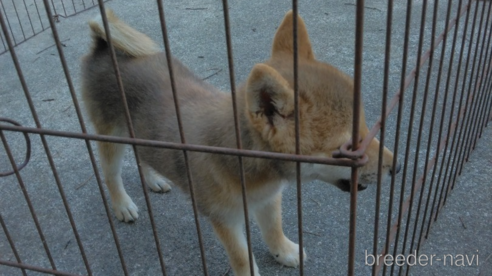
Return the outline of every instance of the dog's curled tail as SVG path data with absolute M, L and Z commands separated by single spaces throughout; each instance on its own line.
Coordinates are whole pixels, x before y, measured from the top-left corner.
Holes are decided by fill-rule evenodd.
M 136 57 L 151 55 L 160 52 L 159 48 L 154 41 L 144 34 L 136 30 L 117 18 L 110 9 L 106 10 L 106 15 L 109 27 L 111 37 L 111 41 L 114 47 L 128 55 Z M 93 38 L 95 47 L 94 48 L 96 49 L 102 46 L 100 42 L 104 41 L 104 46 L 107 46 L 107 37 L 101 15 L 98 15 L 97 17 L 89 21 L 89 25 L 91 29 L 91 34 Z

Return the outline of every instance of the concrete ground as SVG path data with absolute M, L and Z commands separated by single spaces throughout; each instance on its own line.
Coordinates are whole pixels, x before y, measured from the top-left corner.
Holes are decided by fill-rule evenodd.
M 437 263 L 431 266 L 412 267 L 411 275 L 492 275 L 492 196 L 489 181 L 492 158 L 490 128 L 486 130 L 438 219 L 420 253 L 432 255 L 478 254 L 478 265 L 460 267 Z M 84 141 L 65 138 L 46 137 L 91 268 L 95 275 L 122 275 L 122 270 Z M 165 2 L 167 22 L 172 53 L 200 77 L 225 91 L 230 91 L 222 6 L 218 1 L 190 1 Z M 305 267 L 305 275 L 346 275 L 347 269 L 349 210 L 349 195 L 323 183 L 316 182 L 303 185 L 304 242 L 308 257 Z M 51 34 L 49 29 L 15 48 L 42 127 L 48 129 L 81 132 L 74 108 Z M 33 150 L 30 162 L 21 175 L 58 269 L 72 273 L 86 274 L 82 259 L 39 137 L 31 134 Z M 167 194 L 149 194 L 168 275 L 202 275 L 201 261 L 190 201 L 177 188 Z M 245 80 L 254 64 L 268 59 L 273 36 L 286 11 L 290 10 L 290 2 L 256 1 L 233 1 L 229 3 L 237 84 Z M 348 74 L 353 75 L 355 1 L 320 1 L 300 2 L 300 14 L 306 22 L 316 57 L 337 67 Z M 130 275 L 159 275 L 160 268 L 144 198 L 133 156 L 129 150 L 125 158 L 123 177 L 128 192 L 140 209 L 140 219 L 131 225 L 118 222 L 111 211 Z M 386 0 L 366 1 L 363 76 L 363 97 L 368 125 L 372 126 L 380 114 L 386 22 Z M 16 177 L 0 177 L 0 213 L 24 263 L 49 268 L 49 263 Z M 424 114 L 421 109 L 425 82 L 421 80 L 417 88 L 416 118 L 409 129 L 412 84 L 404 96 L 403 115 L 398 157 L 402 162 L 406 144 L 416 145 L 418 123 L 422 117 L 424 122 L 423 144 L 417 158 L 414 145 L 409 151 L 406 196 L 416 159 L 418 176 L 422 173 L 429 134 L 432 101 L 437 100 L 436 126 L 440 125 L 440 110 L 452 107 L 449 99 L 444 103 L 443 91 L 436 97 L 431 95 Z M 98 14 L 99 10 L 95 8 L 68 18 L 60 18 L 57 28 L 64 45 L 64 52 L 76 91 L 80 89 L 79 60 L 89 50 L 90 38 L 86 22 Z M 8 52 L 0 56 L 0 116 L 13 119 L 25 126 L 35 126 L 10 56 Z M 359 194 L 357 226 L 356 275 L 369 275 L 372 268 L 364 264 L 365 251 L 372 252 L 376 189 L 373 185 Z M 118 16 L 162 45 L 161 31 L 155 1 L 111 1 L 107 4 Z M 394 10 L 389 88 L 391 97 L 398 89 L 400 79 L 406 5 L 397 1 Z M 201 219 L 207 264 L 210 275 L 231 275 L 226 255 L 207 221 Z M 262 275 L 298 275 L 298 270 L 281 266 L 275 262 L 262 242 L 256 225 L 252 224 L 253 251 Z M 286 190 L 283 203 L 284 230 L 290 239 L 297 240 L 297 214 L 295 185 Z M 421 1 L 414 1 L 409 45 L 408 70 L 414 67 L 418 49 Z M 388 212 L 390 183 L 383 183 L 378 249 L 384 246 Z M 17 161 L 22 159 L 25 147 L 21 134 L 5 133 Z M 4 232 L 0 229 L 0 260 L 16 261 Z M 386 135 L 388 148 L 393 149 L 396 124 L 396 109 L 389 118 Z M 433 3 L 428 4 L 424 49 L 429 47 Z M 444 29 L 446 7 L 442 3 L 438 10 L 437 34 Z M 440 50 L 435 55 L 430 92 L 435 90 L 436 76 Z M 20 270 L 0 265 L 0 275 L 21 275 Z M 398 208 L 402 172 L 397 179 L 393 207 Z M 10 168 L 4 148 L 0 146 L 0 168 Z M 437 131 L 435 126 L 430 151 L 435 153 Z M 451 47 L 448 41 L 444 60 L 448 60 Z M 89 132 L 93 131 L 84 112 Z M 453 18 L 456 14 L 456 6 L 451 9 Z M 464 27 L 461 19 L 459 29 Z

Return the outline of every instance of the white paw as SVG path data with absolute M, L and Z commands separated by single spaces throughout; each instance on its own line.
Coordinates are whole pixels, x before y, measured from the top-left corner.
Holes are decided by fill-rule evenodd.
M 159 193 L 163 193 L 167 192 L 171 190 L 171 187 L 164 177 L 163 177 L 155 171 L 150 167 L 144 164 L 143 169 L 144 174 L 145 178 L 145 181 L 148 187 L 154 192 Z
M 171 190 L 171 186 L 162 178 L 156 176 L 150 179 L 146 179 L 146 182 L 147 184 L 153 192 L 160 193 L 165 193 L 170 191 Z
M 118 220 L 126 222 L 134 222 L 137 218 L 138 220 L 138 208 L 133 202 L 130 197 L 126 196 L 124 198 L 113 202 L 112 206 Z
M 296 267 L 300 264 L 299 245 L 293 242 L 286 238 L 285 238 L 283 243 L 275 250 L 270 251 L 274 257 L 276 261 L 286 266 L 292 267 Z M 307 256 L 303 248 L 303 259 L 304 263 L 307 260 Z

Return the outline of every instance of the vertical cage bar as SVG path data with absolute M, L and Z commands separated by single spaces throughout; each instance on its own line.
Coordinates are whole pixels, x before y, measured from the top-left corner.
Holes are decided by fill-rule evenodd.
M 465 135 L 469 130 L 470 118 L 472 117 L 473 109 L 470 111 L 476 99 L 476 87 L 479 80 L 478 78 L 480 74 L 477 72 L 476 77 L 474 83 L 472 79 L 475 75 L 476 64 L 479 47 L 481 40 L 479 34 L 481 34 L 483 22 L 485 11 L 483 8 L 481 13 L 478 32 L 477 36 L 477 40 L 474 54 L 471 75 L 469 82 L 468 90 L 470 94 L 470 98 L 469 102 L 465 107 L 465 117 L 468 110 L 468 115 L 464 127 L 465 131 L 461 133 Z M 439 189 L 439 185 L 436 185 L 431 211 L 431 221 L 434 221 L 438 218 L 439 208 L 435 209 L 436 208 L 437 196 Z M 461 154 L 465 152 L 463 151 L 466 146 L 465 141 L 466 139 L 464 136 L 461 144 L 460 149 L 459 161 L 465 158 Z M 474 84 L 474 88 L 472 93 L 472 84 Z M 478 11 L 478 0 L 476 8 Z M 479 62 L 478 67 L 481 66 Z
M 411 142 L 413 126 L 413 122 L 415 113 L 415 107 L 417 95 L 419 70 L 416 73 L 413 93 L 409 126 L 408 128 L 404 166 L 400 199 L 400 206 L 398 218 L 398 226 L 402 222 L 403 216 L 403 205 L 405 188 L 407 164 L 410 153 Z M 407 235 L 412 214 L 412 209 L 417 183 L 416 178 L 418 165 L 418 161 L 423 131 L 422 132 L 424 114 L 422 113 L 418 133 L 417 143 L 414 164 L 412 177 L 408 212 L 402 248 L 403 255 L 406 249 Z M 433 20 L 432 25 L 434 33 L 431 34 L 431 42 L 430 59 L 426 84 L 429 82 L 433 57 L 436 45 L 435 38 L 436 15 L 438 7 L 438 1 L 436 1 L 434 7 Z M 420 58 L 424 35 L 426 8 L 427 3 L 424 1 L 421 18 L 421 26 L 419 38 L 419 46 L 417 62 Z M 398 227 L 396 236 L 393 256 L 396 256 L 401 227 Z M 428 92 L 426 88 L 424 95 L 422 112 L 424 112 L 427 100 Z M 445 48 L 446 38 L 446 32 L 444 32 L 443 41 L 443 49 Z M 422 187 L 426 184 L 424 179 L 421 183 Z M 391 271 L 392 275 L 395 267 L 395 266 L 392 266 Z M 399 269 L 399 276 L 402 272 L 402 266 Z M 449 18 L 449 12 L 446 21 L 447 22 Z M 440 78 L 440 69 L 438 78 Z M 422 190 L 419 191 L 422 195 Z M 450 1 L 449 6 L 450 8 L 451 3 Z M 442 68 L 442 63 L 440 68 Z
M 432 136 L 434 123 L 435 115 L 437 111 L 437 104 L 440 92 L 441 79 L 446 50 L 447 38 L 448 32 L 446 29 L 443 35 L 443 41 L 441 51 L 441 55 L 439 61 L 439 66 L 435 91 L 434 96 L 434 101 L 432 110 L 431 125 L 429 129 L 429 146 L 432 140 Z M 416 182 L 412 180 L 412 187 L 411 191 L 407 220 L 403 240 L 402 250 L 402 254 L 405 254 L 408 236 L 409 229 L 411 221 L 413 204 L 414 200 L 415 188 Z M 444 117 L 446 109 L 447 99 L 448 94 L 445 93 L 443 102 L 442 106 L 442 115 L 440 123 L 440 127 L 437 141 L 436 153 L 433 162 L 438 163 L 438 159 L 440 154 L 440 144 L 444 122 Z M 449 22 L 451 11 L 452 4 L 452 0 L 449 0 L 448 3 L 445 22 Z M 434 175 L 437 169 L 437 164 L 433 170 L 433 174 L 430 181 L 434 181 Z M 403 267 L 399 267 L 399 276 L 403 272 Z M 424 186 L 426 181 L 425 180 L 426 176 L 425 175 L 421 186 Z M 438 18 L 434 17 L 433 20 L 433 26 Z M 415 176 L 417 167 L 414 167 L 414 174 Z M 427 154 L 431 153 L 430 152 L 429 147 L 428 149 Z M 416 153 L 416 160 L 418 157 L 418 153 Z M 424 117 L 423 113 L 421 118 L 425 118 Z M 429 172 L 425 172 L 426 175 Z M 431 38 L 434 40 L 434 37 Z M 432 50 L 436 50 L 435 48 Z M 437 1 L 436 4 L 437 7 Z
M 300 124 L 299 95 L 298 72 L 298 0 L 292 0 L 293 20 L 293 64 L 294 86 L 294 95 L 295 129 L 295 151 L 296 155 L 301 154 L 300 147 Z M 301 276 L 304 275 L 303 236 L 302 201 L 301 171 L 301 166 L 300 162 L 296 162 L 296 186 L 297 206 L 298 224 L 299 254 L 300 262 L 299 271 Z
M 466 162 L 468 161 L 470 153 L 474 148 L 473 144 L 474 136 L 476 139 L 476 126 L 479 121 L 479 112 L 481 108 L 483 101 L 483 89 L 481 89 L 482 85 L 483 85 L 482 80 L 485 80 L 484 76 L 486 73 L 486 65 L 484 64 L 481 70 L 477 68 L 477 81 L 475 82 L 475 86 L 474 90 L 479 94 L 477 101 L 477 105 L 473 111 L 473 122 L 470 122 L 469 130 L 466 141 L 466 146 L 464 154 Z M 481 68 L 483 57 L 483 52 L 485 48 L 485 40 L 487 36 L 487 27 L 489 22 L 490 14 L 490 4 L 489 6 L 486 23 L 484 23 L 485 29 L 483 32 L 483 37 L 481 50 L 480 52 L 479 63 L 478 67 Z M 484 2 L 483 7 L 483 11 L 485 11 L 486 2 Z M 478 76 L 481 72 L 480 81 L 478 81 Z M 488 37 L 490 38 L 490 34 Z M 463 163 L 461 167 L 463 167 Z
M 23 39 L 26 40 L 26 37 L 23 26 L 22 25 L 22 21 L 21 23 L 20 17 L 18 13 L 16 5 L 14 1 L 15 0 L 12 0 L 12 4 L 16 15 L 17 19 L 18 22 L 23 36 Z M 12 34 L 13 36 L 13 33 Z
M 228 1 L 226 0 L 222 0 L 223 5 L 224 23 L 225 28 L 228 62 L 230 84 L 234 119 L 235 132 L 236 138 L 236 145 L 238 149 L 242 149 L 242 143 L 240 133 L 240 126 L 238 117 L 236 95 L 235 75 L 234 71 L 233 54 L 231 38 Z M 250 227 L 249 222 L 249 216 L 247 200 L 245 175 L 243 159 L 240 155 L 238 159 L 240 171 L 240 179 L 241 183 L 243 207 L 244 213 L 246 233 L 248 253 L 249 265 L 250 271 L 252 276 L 254 275 L 254 260 L 252 251 Z
M 465 48 L 469 18 L 472 0 L 467 6 L 467 12 L 463 34 L 462 39 L 462 44 L 460 48 L 460 55 L 457 75 L 455 79 L 455 94 L 457 90 L 459 85 L 459 75 L 461 67 L 461 64 Z M 459 121 L 463 111 L 462 107 L 463 101 L 465 97 L 465 91 L 464 89 L 466 81 L 467 73 L 469 62 L 472 42 L 471 41 L 468 50 L 467 59 L 464 72 L 462 89 L 459 103 L 457 111 L 457 117 L 453 126 L 456 127 L 459 125 Z M 432 185 L 429 189 L 429 195 L 427 198 L 427 200 L 424 213 L 424 217 L 422 222 L 419 240 L 418 239 L 417 251 L 419 251 L 420 247 L 424 240 L 424 238 L 427 239 L 427 231 L 424 237 L 424 229 L 431 195 Z M 453 152 L 456 140 L 456 136 L 458 132 L 458 129 L 456 129 L 453 134 L 453 139 L 450 152 Z M 447 172 L 451 166 L 450 167 L 451 158 L 450 154 L 446 168 L 445 177 L 444 179 L 446 179 Z M 474 28 L 476 20 L 476 9 L 475 13 L 472 27 Z M 429 222 L 428 226 L 430 226 L 431 217 L 429 218 Z M 455 161 L 455 158 L 453 158 L 453 165 Z M 443 181 L 446 183 L 446 180 Z
M 43 232 L 35 211 L 24 183 L 14 159 L 7 141 L 2 131 L 0 129 L 0 137 L 4 146 L 6 152 L 18 182 L 22 192 L 27 204 L 29 210 L 37 231 L 45 252 L 51 265 L 52 269 L 56 270 L 56 266 L 50 250 L 47 243 Z M 2 27 L 4 27 L 3 23 L 4 23 L 0 13 L 0 22 L 2 23 Z
M 49 22 L 60 59 L 61 65 L 67 81 L 68 87 L 77 116 L 82 133 L 87 133 L 86 127 L 81 112 L 72 80 L 69 71 L 59 37 L 56 25 L 54 22 L 50 7 L 48 1 L 44 0 L 44 3 Z M 115 243 L 124 274 L 128 276 L 128 273 L 119 241 L 113 222 L 108 204 L 104 195 L 104 191 L 102 187 L 102 182 L 97 167 L 91 144 L 90 144 L 89 140 L 85 140 L 86 147 L 89 155 L 94 173 L 99 189 L 105 210 Z
M 377 183 L 376 200 L 374 228 L 373 253 L 373 257 L 378 255 L 378 243 L 379 229 L 380 211 L 381 193 L 383 157 L 385 139 L 386 119 L 387 106 L 388 84 L 390 67 L 391 51 L 391 33 L 392 29 L 393 7 L 393 0 L 388 0 L 387 10 L 386 31 L 385 58 L 382 98 L 381 111 L 381 115 L 380 144 L 379 151 Z M 378 265 L 373 265 L 372 270 L 372 276 L 376 276 L 378 272 L 377 269 Z
M 485 11 L 485 1 L 483 5 L 477 36 L 477 41 L 475 49 L 472 70 L 472 77 L 475 77 L 475 68 L 477 69 L 475 81 L 470 80 L 468 89 L 471 91 L 471 103 L 470 108 L 465 111 L 465 114 L 467 114 L 464 135 L 462 140 L 460 140 L 461 144 L 458 162 L 458 175 L 461 175 L 463 164 L 468 161 L 466 155 L 468 142 L 469 140 L 471 127 L 472 123 L 470 121 L 475 115 L 475 103 L 477 100 L 476 96 L 477 92 L 476 90 L 480 75 L 479 68 L 481 64 L 481 58 L 476 68 L 477 57 L 479 50 L 479 46 L 481 41 L 480 36 L 483 24 L 482 25 Z M 453 182 L 453 188 L 455 183 L 456 178 Z M 473 85 L 473 91 L 472 88 L 472 83 Z
M 5 19 L 7 23 L 9 29 L 12 36 L 13 42 L 14 42 L 13 45 L 17 45 L 18 44 L 15 37 L 14 33 L 11 26 L 10 21 L 6 12 L 5 6 L 3 5 L 3 1 L 0 1 L 1 8 L 0 10 L 0 14 L 2 10 L 5 16 Z M 4 34 L 7 38 L 7 34 L 5 29 L 4 32 Z
M 400 92 L 398 104 L 398 109 L 396 131 L 395 141 L 393 153 L 394 153 L 394 158 L 392 163 L 392 167 L 396 168 L 398 153 L 398 148 L 399 144 L 401 123 L 404 99 L 405 81 L 407 63 L 408 55 L 408 49 L 410 28 L 411 18 L 412 4 L 412 0 L 408 0 L 407 3 L 404 42 L 402 64 L 402 68 L 400 84 Z M 389 204 L 387 221 L 387 225 L 386 242 L 384 250 L 385 253 L 389 252 L 389 249 L 391 241 L 391 221 L 393 209 L 393 203 L 396 178 L 396 171 L 392 169 L 391 178 L 391 183 Z M 383 275 L 386 275 L 387 266 L 383 266 Z M 379 270 L 381 266 L 378 266 L 378 270 Z
M 74 14 L 78 12 L 77 11 L 74 1 L 75 0 L 70 1 L 72 2 L 72 5 L 74 10 Z M 83 3 L 83 0 L 82 1 Z
M 66 18 L 67 14 L 66 9 L 64 4 L 64 0 L 59 0 L 62 6 L 62 8 L 64 12 L 64 15 Z
M 452 73 L 454 56 L 456 45 L 457 36 L 459 28 L 459 15 L 461 11 L 462 1 L 463 0 L 459 0 L 456 20 L 456 24 L 454 32 L 450 59 L 449 60 L 449 65 L 448 74 L 446 82 L 446 89 L 445 94 L 449 93 L 448 92 Z M 417 231 L 418 224 L 421 211 L 421 206 L 424 194 L 425 182 L 423 182 L 422 187 L 417 205 L 416 217 L 414 225 L 413 232 L 410 244 L 410 252 L 412 252 L 414 244 Z M 455 89 L 453 95 L 450 115 L 448 128 L 447 139 L 448 140 L 451 133 L 451 125 L 453 117 L 455 104 L 456 101 L 457 89 Z M 418 150 L 415 156 L 414 177 L 412 181 L 415 181 L 415 175 L 417 168 L 416 164 L 418 159 Z M 447 151 L 448 143 L 446 143 L 446 147 L 444 151 L 444 155 L 441 167 L 441 169 L 443 168 L 445 156 Z M 458 70 L 456 78 L 459 78 L 461 63 L 461 58 L 458 66 Z M 408 275 L 410 268 L 409 266 L 405 274 Z M 420 141 L 420 139 L 417 140 Z M 419 149 L 419 147 L 416 148 Z
M 60 180 L 45 137 L 44 135 L 40 135 L 43 146 L 58 189 L 60 195 L 67 215 L 69 219 L 72 230 L 79 246 L 80 251 L 86 268 L 89 275 L 92 275 L 84 250 L 79 237 L 77 229 L 75 224 Z M 2 15 L 0 13 L 0 21 L 11 55 L 11 56 L 24 92 L 24 94 L 28 103 L 31 114 L 35 122 L 37 128 L 42 128 L 36 111 L 28 88 L 19 63 L 16 54 L 14 47 L 12 44 L 5 25 Z M 52 265 L 53 269 L 56 269 L 53 262 L 51 257 L 50 261 Z M 42 239 L 43 243 L 44 245 L 44 239 Z M 38 232 L 40 229 L 38 227 Z M 19 177 L 20 180 L 20 174 Z
M 470 77 L 469 84 L 469 88 L 467 91 L 467 101 L 465 105 L 461 111 L 463 119 L 462 120 L 462 126 L 460 127 L 460 131 L 456 145 L 457 147 L 454 157 L 453 163 L 454 173 L 451 182 L 451 189 L 454 189 L 454 184 L 457 178 L 460 174 L 459 168 L 461 161 L 463 145 L 463 139 L 465 134 L 464 131 L 466 128 L 465 121 L 467 121 L 469 112 L 468 108 L 473 99 L 473 94 L 471 93 L 471 89 L 472 77 Z M 478 12 L 479 1 L 476 1 L 476 7 L 475 16 L 477 16 Z M 471 35 L 470 41 L 473 41 L 473 37 L 476 30 L 473 28 Z M 470 45 L 469 57 L 471 57 L 472 46 Z M 463 84 L 463 90 L 465 90 L 465 84 Z M 476 51 L 473 55 L 476 56 Z M 474 22 L 475 24 L 476 18 Z
M 460 100 L 459 108 L 460 112 L 458 116 L 457 122 L 459 123 L 459 118 L 464 115 L 464 108 L 465 110 L 467 105 L 466 102 L 463 110 L 461 106 L 462 106 L 463 95 L 465 91 L 466 82 L 468 74 L 468 68 L 471 55 L 474 35 L 476 23 L 478 12 L 478 0 L 476 3 L 471 31 L 470 43 L 468 48 L 467 59 L 465 67 L 462 86 L 461 90 L 462 92 L 462 96 Z M 429 214 L 429 219 L 427 223 L 427 228 L 425 236 L 425 239 L 427 239 L 430 229 L 432 219 L 432 215 L 433 211 L 431 210 Z M 429 195 L 427 199 L 425 210 L 425 215 L 426 215 L 429 207 L 430 201 L 432 194 L 432 184 L 429 188 Z M 470 0 L 469 7 L 467 13 L 467 18 L 468 20 L 468 15 L 470 11 L 471 3 L 475 0 Z M 463 129 L 464 120 L 462 120 L 462 126 L 460 129 L 460 136 Z M 456 153 L 453 159 L 453 167 L 456 160 Z M 464 33 L 463 39 L 466 40 L 466 33 Z M 470 90 L 465 98 L 468 98 Z M 420 244 L 417 249 L 418 251 L 420 248 Z M 453 152 L 453 146 L 450 151 Z M 424 226 L 422 224 L 422 232 Z M 454 135 L 456 136 L 457 130 Z
M 489 100 L 490 93 L 488 93 L 489 90 L 487 89 L 489 84 L 490 78 L 490 64 L 491 64 L 488 53 L 487 51 L 487 56 L 485 59 L 486 63 L 488 60 L 487 68 L 487 72 L 489 72 L 489 74 L 487 78 L 482 87 L 483 99 L 479 102 L 481 102 L 481 106 L 479 116 L 479 121 L 477 122 L 476 131 L 477 132 L 475 136 L 474 135 L 473 148 L 474 149 L 479 138 L 481 138 L 484 122 L 486 119 L 487 108 Z M 486 49 L 490 49 L 490 35 L 489 37 L 489 41 Z
M 482 118 L 482 121 L 480 125 L 480 130 L 479 137 L 481 137 L 483 132 L 483 130 L 488 124 L 489 119 L 490 121 L 490 112 L 492 111 L 491 106 L 492 94 L 490 91 L 490 85 L 491 79 L 492 77 L 489 77 L 487 83 L 486 89 L 487 93 L 487 96 L 485 105 L 484 110 L 484 114 Z M 492 66 L 492 61 L 488 59 L 489 65 L 491 68 Z M 487 46 L 490 47 L 490 46 L 491 45 Z
M 433 68 L 434 54 L 436 46 L 435 38 L 436 30 L 436 21 L 439 3 L 439 0 L 434 1 L 433 14 L 432 28 L 430 40 L 431 41 L 430 52 L 428 67 L 426 78 L 425 88 L 421 112 L 421 119 L 419 127 L 418 147 L 420 146 L 420 142 L 421 136 L 423 132 L 423 126 L 428 97 L 429 93 L 429 87 Z M 396 256 L 398 249 L 400 232 L 401 228 L 400 226 L 402 221 L 403 213 L 403 207 L 405 191 L 405 180 L 406 176 L 404 173 L 402 185 L 400 192 L 400 200 L 395 241 L 393 251 L 393 256 Z M 430 150 L 428 145 L 424 168 L 428 168 Z M 424 171 L 423 176 L 422 185 L 424 185 L 427 174 L 427 171 Z M 393 275 L 394 270 L 396 266 L 392 265 L 390 275 Z M 413 188 L 411 191 L 411 199 L 413 199 Z M 430 136 L 430 140 L 432 133 L 432 128 L 431 127 Z M 414 126 L 409 125 L 409 130 Z M 415 182 L 412 182 L 413 186 L 414 186 Z M 407 148 L 409 146 L 407 143 Z
M 3 52 L 2 50 L 2 53 L 6 51 L 7 51 L 7 45 L 6 47 L 5 42 L 2 34 L 0 32 L 0 39 L 2 43 L 4 50 Z
M 480 98 L 477 102 L 481 105 L 485 92 L 484 90 L 487 84 L 488 80 L 488 76 L 484 78 L 484 76 L 488 74 L 489 68 L 490 63 L 486 65 L 484 65 L 483 73 L 480 79 L 476 81 L 480 83 L 479 85 L 478 83 L 479 88 L 478 87 L 480 95 L 481 94 Z M 482 49 L 481 49 L 479 66 L 479 68 L 482 60 L 483 49 L 487 49 L 485 60 L 487 60 L 488 59 L 489 49 L 491 37 L 489 35 L 487 45 L 487 47 L 485 47 L 485 42 L 487 31 L 486 29 L 483 33 L 484 33 L 482 44 Z M 443 199 L 444 190 L 448 190 L 449 185 L 445 185 L 441 190 L 438 203 L 437 206 L 437 210 L 439 210 L 444 202 L 442 201 Z M 490 17 L 491 9 L 492 5 L 489 5 L 487 19 L 487 23 L 486 21 L 485 26 L 488 26 Z M 473 137 L 478 137 L 477 133 L 475 133 Z M 475 89 L 477 89 L 477 83 L 475 83 Z M 480 88 L 481 85 L 484 89 L 481 89 Z M 483 83 L 482 80 L 486 80 Z M 482 93 L 480 93 L 480 90 L 482 90 Z M 436 216 L 437 218 L 437 213 Z
M 43 24 L 39 10 L 37 3 L 37 1 L 35 0 L 33 0 L 36 10 L 36 12 L 38 16 L 39 21 L 41 25 L 41 30 L 40 32 L 44 30 L 45 30 L 44 24 Z
M 478 138 L 481 138 L 483 131 L 483 130 L 486 126 L 489 120 L 489 114 L 491 110 L 490 103 L 491 99 L 490 84 L 490 75 L 486 87 L 484 87 L 486 95 L 486 97 L 482 113 L 481 121 L 479 125 L 479 133 Z M 491 62 L 489 59 L 489 64 L 491 64 Z
M 355 46 L 354 73 L 353 111 L 352 134 L 352 149 L 355 150 L 358 148 L 359 144 L 360 109 L 361 95 L 362 68 L 363 56 L 363 40 L 364 0 L 358 0 L 356 7 L 356 15 Z M 355 275 L 355 260 L 356 224 L 357 198 L 358 176 L 358 168 L 354 166 L 351 171 L 350 207 L 350 218 L 349 241 L 348 271 L 348 275 Z
M 111 35 L 103 0 L 98 0 L 99 7 L 102 20 L 107 38 L 107 42 L 110 54 L 119 92 L 121 97 L 122 103 L 125 113 L 125 117 L 130 138 L 135 138 L 135 134 L 123 85 L 114 48 L 111 39 Z M 132 146 L 139 174 L 141 184 L 149 216 L 149 218 L 152 228 L 154 240 L 159 259 L 162 275 L 166 275 L 165 265 L 160 243 L 154 218 L 150 199 L 145 184 L 145 178 L 142 171 L 140 159 L 138 153 L 137 147 L 134 143 Z
M 465 49 L 466 39 L 466 35 L 468 27 L 471 4 L 471 0 L 467 8 L 467 12 L 464 29 L 462 37 L 462 41 L 460 49 L 460 55 L 458 65 L 458 69 L 456 77 L 455 76 L 454 94 L 456 94 L 458 89 L 459 83 L 459 78 L 461 71 L 463 56 Z M 459 130 L 455 128 L 459 125 L 459 121 L 462 111 L 462 107 L 464 96 L 465 98 L 464 83 L 461 92 L 460 100 L 458 106 L 456 119 L 452 125 L 450 122 L 450 126 L 452 126 L 454 131 L 453 135 L 453 139 L 451 145 L 450 154 L 453 152 L 456 140 L 456 136 Z M 431 197 L 428 197 L 424 214 L 424 218 L 422 224 L 417 250 L 420 250 L 420 245 L 422 241 L 422 236 L 424 231 L 425 219 L 427 215 L 428 203 Z M 451 159 L 452 161 L 451 154 L 450 155 L 446 166 L 446 170 L 444 174 L 444 178 L 443 182 L 449 184 L 449 178 L 446 182 L 446 177 L 451 166 Z M 465 73 L 463 77 L 463 84 L 466 80 L 466 73 L 468 66 L 469 57 L 471 49 L 471 46 L 469 46 L 468 58 L 465 67 Z M 448 141 L 452 132 L 448 132 Z M 450 117 L 450 121 L 453 119 Z M 453 161 L 454 164 L 454 158 Z
M 54 4 L 53 0 L 49 1 L 51 2 L 53 9 L 55 15 L 58 14 L 56 8 L 55 4 Z M 33 0 L 35 1 L 37 0 Z
M 183 129 L 180 109 L 179 100 L 176 87 L 173 68 L 172 63 L 172 59 L 170 47 L 168 39 L 167 29 L 163 5 L 162 0 L 157 1 L 162 34 L 165 47 L 165 51 L 169 74 L 171 86 L 176 113 L 181 142 L 182 144 L 186 144 L 186 140 Z M 201 258 L 204 275 L 208 275 L 208 271 L 206 263 L 205 252 L 201 230 L 200 222 L 198 217 L 198 213 L 194 190 L 193 181 L 188 158 L 188 152 L 184 150 L 183 152 L 188 180 L 190 194 L 194 216 L 195 224 L 197 232 L 199 244 Z
M 10 247 L 12 251 L 17 262 L 17 263 L 22 264 L 22 262 L 19 255 L 14 242 L 11 237 L 6 225 L 3 219 L 3 217 L 0 212 L 0 223 L 7 239 Z M 6 144 L 6 140 L 2 130 L 0 130 L 0 134 L 2 141 L 4 145 Z M 27 276 L 27 274 L 24 268 L 21 268 L 23 276 Z M 18 172 L 17 166 L 15 166 L 14 170 L 17 174 Z
M 31 19 L 30 14 L 26 5 L 25 0 L 23 0 L 23 4 L 27 15 L 28 17 L 29 22 L 32 30 L 33 34 L 35 34 L 35 32 L 33 24 Z

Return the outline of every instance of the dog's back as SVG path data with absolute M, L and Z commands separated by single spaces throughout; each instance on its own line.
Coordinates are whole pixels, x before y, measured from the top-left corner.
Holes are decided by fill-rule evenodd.
M 112 12 L 108 10 L 107 17 L 112 43 L 115 49 L 119 70 L 129 109 L 133 119 L 137 120 L 144 113 L 152 113 L 144 117 L 162 120 L 169 120 L 171 124 L 176 120 L 176 116 L 166 56 L 150 38 L 130 27 L 116 17 Z M 124 108 L 111 56 L 106 34 L 101 16 L 89 22 L 93 44 L 91 52 L 83 58 L 82 67 L 82 94 L 92 121 L 95 125 L 97 132 L 103 134 L 111 134 L 115 131 L 108 125 L 122 127 L 126 125 L 124 114 Z M 179 101 L 184 103 L 203 100 L 203 98 L 213 98 L 211 94 L 216 90 L 198 78 L 177 60 L 173 58 L 172 62 L 177 90 L 179 90 Z M 173 135 L 168 141 L 179 141 L 177 136 Z M 139 132 L 138 136 L 145 135 Z

